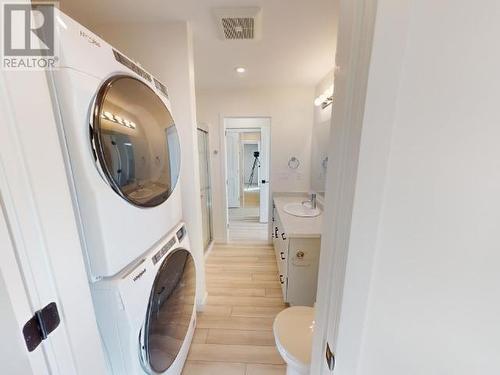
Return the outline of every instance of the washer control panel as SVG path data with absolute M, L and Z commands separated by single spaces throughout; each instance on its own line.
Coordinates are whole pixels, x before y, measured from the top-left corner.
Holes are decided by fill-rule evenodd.
M 173 237 L 152 257 L 153 263 L 155 266 L 163 257 L 176 243 L 176 239 L 177 238 Z
M 186 230 L 184 224 L 176 233 L 177 238 L 179 242 L 181 242 L 183 238 L 184 238 L 186 234 Z

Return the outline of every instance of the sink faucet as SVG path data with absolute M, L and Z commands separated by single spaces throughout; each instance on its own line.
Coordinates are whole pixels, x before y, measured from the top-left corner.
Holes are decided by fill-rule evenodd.
M 317 203 L 316 194 L 315 192 L 311 192 L 309 200 L 302 201 L 302 205 L 304 205 L 306 203 L 310 203 L 311 209 L 316 209 L 317 207 Z
M 317 204 L 316 193 L 311 193 L 311 197 L 310 201 L 311 203 L 311 207 L 312 209 L 316 209 L 317 208 Z

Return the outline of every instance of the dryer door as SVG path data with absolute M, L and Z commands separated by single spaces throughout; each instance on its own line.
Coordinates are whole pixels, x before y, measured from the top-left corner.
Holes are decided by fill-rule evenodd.
M 142 357 L 143 366 L 148 373 L 156 374 L 165 372 L 172 364 L 180 350 L 189 327 L 195 303 L 196 282 L 194 261 L 190 253 L 183 249 L 176 249 L 165 258 L 156 276 L 151 293 L 148 308 L 145 324 L 141 333 Z
M 121 75 L 110 78 L 101 87 L 96 97 L 94 109 L 91 134 L 97 159 L 104 176 L 113 189 L 123 198 L 136 206 L 147 207 L 157 206 L 165 201 L 171 194 L 176 184 L 179 175 L 180 161 L 180 146 L 174 121 L 166 105 L 151 88 L 143 82 L 130 76 Z

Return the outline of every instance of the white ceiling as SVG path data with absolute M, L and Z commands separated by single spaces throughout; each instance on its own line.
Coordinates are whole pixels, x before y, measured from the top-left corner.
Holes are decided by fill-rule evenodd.
M 61 0 L 60 4 L 63 11 L 91 29 L 92 25 L 104 23 L 130 22 L 136 23 L 151 22 L 155 23 L 176 20 L 189 20 L 193 30 L 196 84 L 198 88 L 278 87 L 304 85 L 315 85 L 333 67 L 336 42 L 337 20 L 336 0 L 250 0 L 140 0 Z M 219 39 L 212 9 L 224 6 L 260 6 L 262 10 L 262 39 L 258 41 L 224 41 Z M 233 70 L 237 66 L 243 66 L 248 70 L 242 77 Z

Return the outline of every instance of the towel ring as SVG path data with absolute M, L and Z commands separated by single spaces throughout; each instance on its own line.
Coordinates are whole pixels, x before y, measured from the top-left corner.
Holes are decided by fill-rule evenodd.
M 296 169 L 300 166 L 300 162 L 299 159 L 294 156 L 293 156 L 289 159 L 288 163 L 288 167 L 291 169 Z
M 327 169 L 328 160 L 328 156 L 324 158 L 321 163 L 323 168 L 326 169 Z

